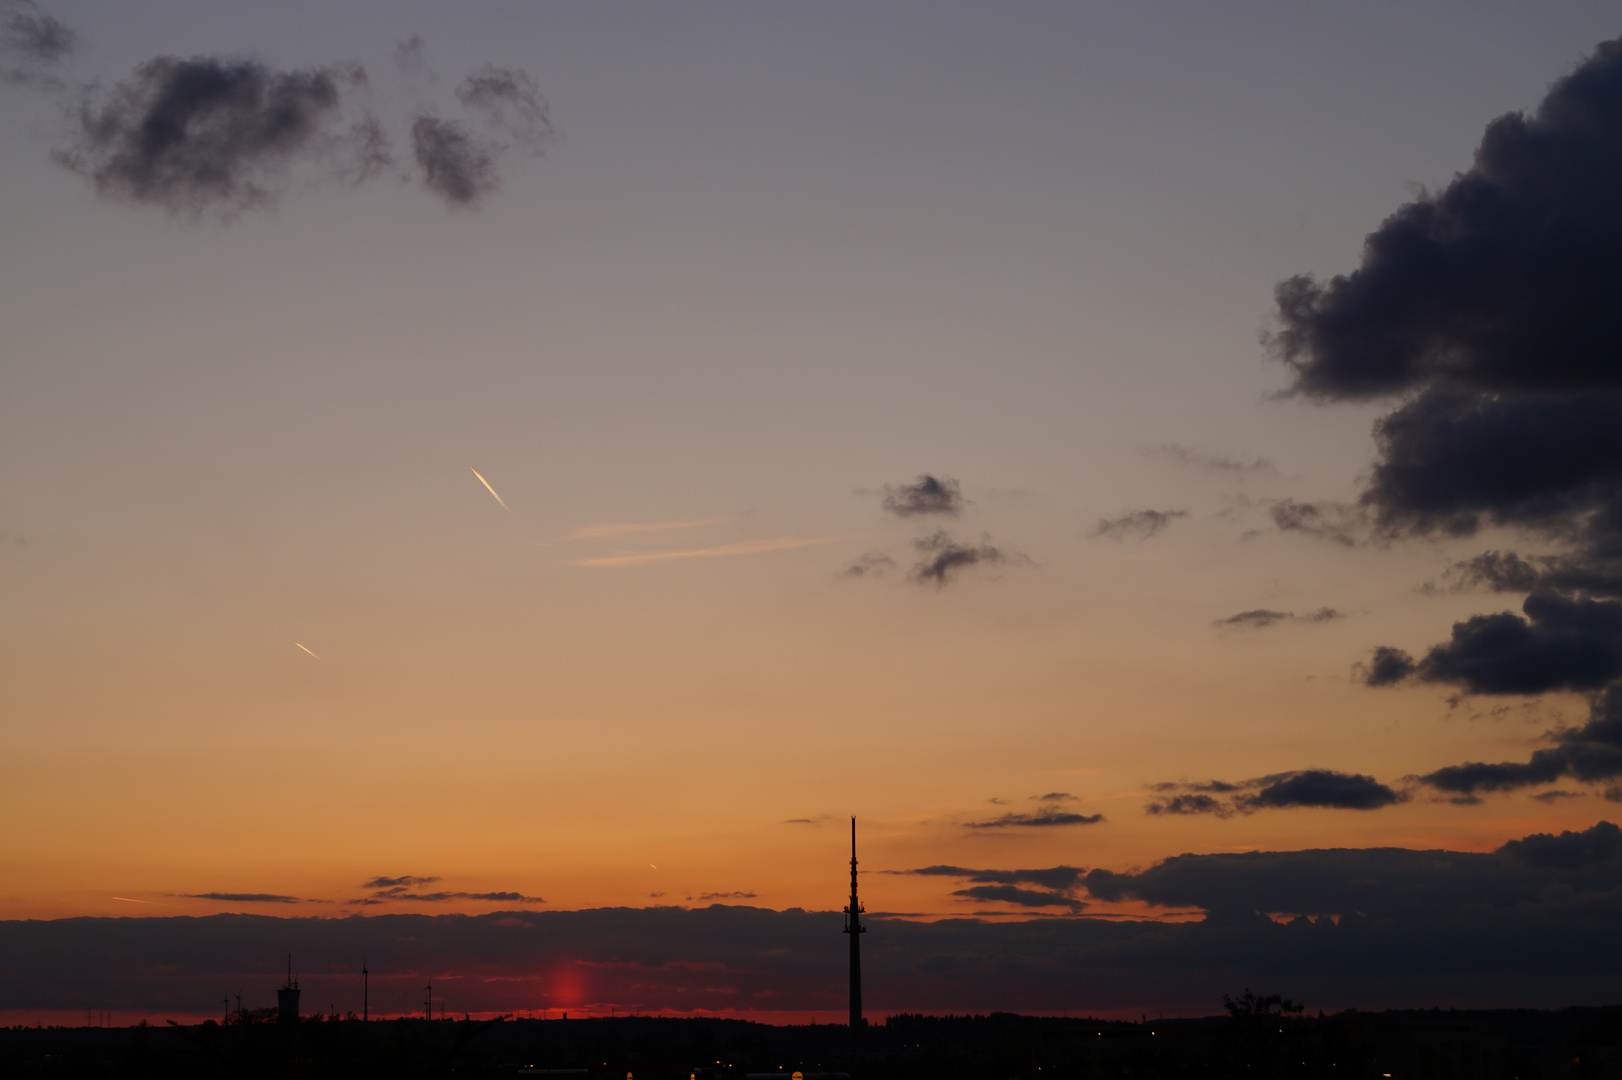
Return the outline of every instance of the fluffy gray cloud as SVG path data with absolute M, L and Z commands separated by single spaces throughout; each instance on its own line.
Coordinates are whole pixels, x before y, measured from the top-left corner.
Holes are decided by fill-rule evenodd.
M 287 183 L 292 167 L 300 161 L 318 162 L 358 181 L 368 179 L 389 163 L 376 118 L 364 117 L 349 126 L 342 122 L 343 93 L 365 82 L 365 73 L 357 66 L 278 71 L 256 61 L 162 57 L 147 62 L 98 101 L 82 106 L 77 144 L 58 152 L 58 161 L 91 180 L 101 194 L 132 203 L 158 205 L 176 214 L 229 216 L 274 202 Z
M 275 203 L 296 175 L 359 184 L 395 170 L 395 155 L 383 123 L 361 104 L 369 76 L 358 62 L 287 71 L 250 58 L 160 56 L 144 63 L 105 92 L 95 87 L 81 92 L 72 140 L 53 155 L 60 164 L 90 180 L 101 195 L 135 204 L 159 206 L 178 216 L 230 218 Z M 444 120 L 431 109 L 420 109 L 410 123 L 411 151 L 424 188 L 455 207 L 473 207 L 500 186 L 499 157 L 513 146 L 538 157 L 553 134 L 547 105 L 529 73 L 487 64 L 464 79 L 454 92 L 463 117 Z M 59 97 L 68 93 L 48 69 L 73 51 L 73 33 L 26 0 L 0 0 L 0 76 L 33 84 Z M 422 40 L 415 36 L 395 50 L 397 63 L 410 82 L 427 73 Z
M 885 485 L 882 505 L 885 510 L 900 517 L 909 517 L 917 515 L 943 515 L 954 516 L 959 513 L 965 503 L 958 481 L 950 478 L 938 478 L 929 474 L 921 474 L 912 484 Z
M 424 187 L 453 206 L 471 207 L 496 190 L 500 182 L 496 164 L 499 147 L 461 122 L 443 119 L 431 114 L 420 114 L 413 120 L 411 131 L 413 153 L 420 170 Z
M 0 77 L 12 82 L 44 84 L 49 85 L 55 81 L 49 71 L 74 52 L 76 37 L 70 29 L 29 0 L 4 0 L 0 5 Z
M 909 576 L 915 582 L 943 587 L 964 570 L 976 566 L 1020 561 L 1020 557 L 1006 552 L 991 544 L 989 537 L 983 536 L 979 545 L 961 543 L 942 529 L 933 534 L 914 540 L 914 547 L 923 557 L 912 569 Z

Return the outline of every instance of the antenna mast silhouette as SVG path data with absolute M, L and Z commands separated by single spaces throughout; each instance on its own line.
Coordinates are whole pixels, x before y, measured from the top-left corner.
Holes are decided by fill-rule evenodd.
M 851 890 L 849 904 L 844 910 L 845 918 L 844 933 L 850 935 L 849 1014 L 849 1023 L 853 1044 L 857 1038 L 863 1024 L 862 1015 L 860 949 L 860 935 L 867 930 L 860 922 L 860 916 L 864 911 L 859 902 L 857 893 L 858 865 L 855 847 L 856 820 L 854 815 L 851 820 Z
M 294 1025 L 299 1022 L 299 987 L 294 978 L 291 966 L 291 953 L 288 953 L 288 971 L 287 984 L 278 990 L 278 1018 L 280 1023 Z

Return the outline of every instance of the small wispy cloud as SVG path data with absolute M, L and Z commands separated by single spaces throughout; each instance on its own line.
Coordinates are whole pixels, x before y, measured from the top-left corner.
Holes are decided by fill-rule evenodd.
M 1145 456 L 1163 457 L 1180 464 L 1201 469 L 1214 473 L 1240 476 L 1254 474 L 1277 474 L 1278 470 L 1266 457 L 1260 457 L 1248 462 L 1224 455 L 1207 453 L 1177 444 L 1162 444 L 1141 449 Z
M 794 549 L 832 542 L 841 537 L 805 537 L 785 536 L 777 538 L 749 541 L 691 550 L 624 553 L 601 557 L 571 560 L 569 565 L 589 567 L 628 566 L 674 560 L 733 556 Z
M 1132 537 L 1140 541 L 1148 539 L 1167 528 L 1174 520 L 1189 517 L 1189 511 L 1172 509 L 1168 510 L 1143 510 L 1126 513 L 1114 519 L 1101 519 L 1090 535 L 1096 537 L 1108 537 L 1117 541 L 1127 537 Z
M 725 523 L 725 519 L 695 519 L 675 521 L 627 523 L 614 523 L 582 527 L 567 535 L 564 539 L 600 539 L 633 534 L 694 528 Z
M 1220 629 L 1265 629 L 1281 622 L 1322 623 L 1346 618 L 1345 614 L 1333 608 L 1325 606 L 1304 615 L 1268 609 L 1252 609 L 1216 620 L 1210 625 Z

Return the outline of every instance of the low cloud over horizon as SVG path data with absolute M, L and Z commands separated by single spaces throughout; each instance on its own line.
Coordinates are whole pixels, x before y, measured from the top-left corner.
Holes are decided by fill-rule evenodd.
M 863 943 L 869 1008 L 882 1011 L 1041 1011 L 1064 999 L 1073 1009 L 1220 1010 L 1221 995 L 1252 985 L 1277 986 L 1314 1007 L 1496 1004 L 1504 1000 L 1542 1007 L 1613 1002 L 1622 961 L 1622 913 L 1612 899 L 1622 884 L 1622 830 L 1604 820 L 1585 830 L 1527 835 L 1487 853 L 1373 848 L 1176 856 L 1134 873 L 1065 866 L 1003 871 L 940 865 L 899 873 L 961 880 L 956 898 L 1078 910 L 1080 889 L 1097 901 L 1139 900 L 1159 908 L 1206 912 L 1195 922 L 1117 921 L 1080 915 L 1015 923 L 958 917 L 928 923 L 874 917 Z M 843 1010 L 846 952 L 840 912 L 713 905 L 465 915 L 389 915 L 289 918 L 258 915 L 0 921 L 0 948 L 12 977 L 0 984 L 0 1008 L 82 1009 L 88 999 L 127 1013 L 188 1016 L 208 1014 L 222 982 L 243 988 L 246 1003 L 270 1003 L 290 949 L 310 999 L 349 1005 L 363 953 L 372 971 L 372 1009 L 382 1015 L 415 1012 L 424 975 L 432 973 L 452 1011 L 491 1012 L 528 1009 Z

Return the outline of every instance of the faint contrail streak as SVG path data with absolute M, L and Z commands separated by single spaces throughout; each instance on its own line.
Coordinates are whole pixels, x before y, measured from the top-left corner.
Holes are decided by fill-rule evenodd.
M 306 647 L 299 643 L 295 642 L 295 645 L 299 648 L 318 660 L 322 659 Z
M 477 469 L 470 466 L 470 468 L 473 473 L 492 495 L 501 506 L 511 515 L 512 511 L 488 482 Z
M 148 901 L 118 896 L 111 896 L 112 899 L 128 902 L 133 902 L 137 903 L 150 904 L 157 906 L 175 906 L 158 902 Z
M 702 549 L 655 552 L 634 552 L 594 558 L 571 560 L 570 565 L 586 567 L 635 565 L 678 559 L 708 558 L 786 550 L 831 542 L 842 537 L 825 537 L 807 538 L 787 536 L 767 540 L 749 541 Z

